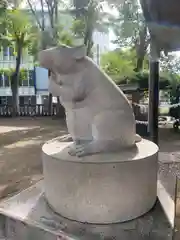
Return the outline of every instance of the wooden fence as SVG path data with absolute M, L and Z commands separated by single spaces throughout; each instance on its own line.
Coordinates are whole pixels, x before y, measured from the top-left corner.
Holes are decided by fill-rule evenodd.
M 35 105 L 20 105 L 19 108 L 19 112 L 16 114 L 19 116 L 39 117 L 52 116 L 57 116 L 60 118 L 64 118 L 65 116 L 65 112 L 63 107 L 58 105 L 59 104 L 53 104 L 52 107 L 51 112 L 49 112 L 48 105 L 46 104 L 40 104 L 42 105 L 37 104 Z M 0 105 L 0 117 L 12 117 L 12 106 L 8 105 Z M 136 129 L 137 133 L 144 137 L 146 137 L 148 136 L 147 127 L 146 125 L 140 124 L 136 124 Z M 141 119 L 136 118 L 139 120 Z
M 53 104 L 52 107 L 51 112 L 49 112 L 48 106 L 43 104 L 38 104 L 34 105 L 21 105 L 19 106 L 19 110 L 17 114 L 19 116 L 55 116 L 59 114 L 59 115 L 63 117 L 64 115 L 64 111 L 63 107 L 58 108 L 60 107 L 56 104 Z M 0 105 L 0 117 L 11 117 L 12 115 L 12 106 L 10 105 Z

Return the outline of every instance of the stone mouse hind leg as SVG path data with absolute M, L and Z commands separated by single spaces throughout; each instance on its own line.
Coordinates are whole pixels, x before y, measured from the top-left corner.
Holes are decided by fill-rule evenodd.
M 86 109 L 82 108 L 84 109 L 74 109 L 70 111 L 66 112 L 66 121 L 68 129 L 69 132 L 73 139 L 73 145 L 70 147 L 69 152 L 70 155 L 76 155 L 76 146 L 87 143 L 92 141 L 92 127 L 91 118 L 92 120 L 90 113 L 87 113 Z
M 121 148 L 130 147 L 134 145 L 136 136 L 135 129 L 135 122 L 133 114 L 128 114 L 118 110 L 119 111 L 114 111 L 108 110 L 110 111 L 105 111 L 99 114 L 94 118 L 93 125 L 93 141 L 87 144 L 77 146 L 76 149 L 76 155 L 79 156 L 79 157 L 96 153 L 105 152 L 119 151 Z

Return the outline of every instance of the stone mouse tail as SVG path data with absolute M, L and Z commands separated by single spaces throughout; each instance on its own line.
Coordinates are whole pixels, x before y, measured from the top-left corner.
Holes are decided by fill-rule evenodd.
M 135 137 L 135 143 L 137 143 L 141 141 L 142 139 L 140 135 L 136 134 Z

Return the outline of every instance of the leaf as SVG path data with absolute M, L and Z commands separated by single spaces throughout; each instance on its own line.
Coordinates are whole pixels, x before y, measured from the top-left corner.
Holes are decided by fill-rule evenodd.
M 112 23 L 112 25 L 115 35 L 116 35 L 118 40 L 117 43 L 119 42 L 125 41 L 124 44 L 126 47 L 130 47 L 135 42 L 135 38 L 137 41 L 139 38 L 140 32 L 144 26 L 145 22 L 143 16 L 140 6 L 137 0 L 133 0 L 130 2 L 126 0 L 120 4 L 116 5 L 116 8 L 118 12 L 118 15 L 115 20 L 114 18 L 108 20 Z M 120 40 L 119 38 L 121 38 L 121 41 Z
M 109 31 L 108 26 L 109 28 L 109 21 L 110 15 L 106 12 L 104 12 L 103 5 L 104 1 L 89 0 L 85 5 L 83 2 L 76 1 L 75 4 L 75 9 L 72 9 L 69 11 L 75 19 L 75 20 L 72 27 L 72 32 L 74 33 L 75 37 L 82 38 L 84 39 L 84 42 L 87 46 L 89 52 L 93 45 L 93 39 L 92 35 L 95 30 L 101 32 L 107 32 Z
M 134 72 L 133 70 L 135 66 L 135 62 L 132 60 L 134 59 L 133 55 L 134 55 L 133 51 L 128 50 L 124 51 L 120 50 L 114 50 L 116 51 L 109 52 L 105 54 L 102 55 L 101 61 L 101 65 L 104 70 L 107 74 L 111 76 L 118 81 L 124 80 L 126 77 L 134 74 Z

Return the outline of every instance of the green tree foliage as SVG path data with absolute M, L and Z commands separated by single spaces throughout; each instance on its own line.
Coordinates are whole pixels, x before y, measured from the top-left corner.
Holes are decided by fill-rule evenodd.
M 64 32 L 61 23 L 61 18 L 59 9 L 60 5 L 66 5 L 64 1 L 54 0 L 48 1 L 50 0 L 27 0 L 28 5 L 34 18 L 34 27 L 36 30 L 39 37 L 38 38 L 32 47 L 32 52 L 35 57 L 36 60 L 37 58 L 37 53 L 41 48 L 41 50 L 54 45 L 59 45 L 57 44 L 61 43 L 68 45 L 72 45 L 72 35 L 68 32 Z M 52 105 L 52 95 L 50 92 L 49 97 L 49 113 L 51 113 Z M 36 7 L 37 3 L 39 4 L 39 8 Z M 47 21 L 50 24 L 46 24 Z
M 67 45 L 71 44 L 72 38 L 72 34 L 68 31 L 64 31 L 64 27 L 61 23 L 62 18 L 65 18 L 64 14 L 61 13 L 60 8 L 67 7 L 66 5 L 66 1 L 54 0 L 48 1 L 50 0 L 27 0 L 28 6 L 30 9 L 32 16 L 33 14 L 32 23 L 38 32 L 39 30 L 38 35 L 39 35 L 38 42 L 36 45 L 39 49 L 45 49 L 50 46 L 58 45 L 60 43 L 69 44 Z M 37 9 L 37 3 L 39 7 Z
M 180 83 L 180 57 L 176 56 L 176 55 L 171 53 L 166 56 L 162 53 L 161 52 L 160 61 L 160 68 L 163 76 L 169 80 L 171 86 L 171 90 L 170 95 L 174 98 L 176 94 L 176 89 L 177 87 Z
M 148 47 L 149 43 L 149 38 L 146 24 L 138 1 L 136 0 L 126 0 L 121 3 L 113 4 L 113 7 L 115 7 L 118 13 L 118 16 L 116 17 L 111 18 L 111 24 L 113 28 L 116 38 L 115 42 L 119 47 L 124 48 L 131 48 L 135 50 L 136 52 L 137 60 L 135 70 L 137 72 L 142 70 L 143 68 L 143 64 Z
M 7 1 L 5 0 L 1 0 L 0 3 L 0 14 L 2 14 L 7 7 Z
M 74 41 L 73 35 L 69 33 L 64 31 L 65 32 L 61 32 L 61 34 L 59 36 L 58 43 L 60 44 L 64 44 L 68 46 L 73 46 L 74 42 L 73 39 Z
M 149 81 L 149 71 L 147 70 L 146 70 L 139 72 L 135 72 L 135 74 L 131 77 L 129 78 L 129 82 L 132 83 L 138 83 L 139 87 L 142 89 L 148 89 Z M 169 87 L 170 87 L 171 82 L 170 81 L 168 78 L 160 73 L 159 85 L 160 89 L 165 89 Z
M 73 0 L 73 4 L 76 9 L 77 10 L 84 8 L 87 7 L 88 3 L 89 5 L 89 0 Z M 77 15 L 76 15 L 78 19 L 79 15 L 78 12 L 79 14 L 78 10 L 77 13 Z
M 102 55 L 101 60 L 101 65 L 104 71 L 114 79 L 114 80 L 119 82 L 120 81 L 125 79 L 126 77 L 134 74 L 134 72 L 133 70 L 135 66 L 134 65 L 134 52 L 128 51 L 118 50 L 114 50 L 116 51 L 109 52 L 107 53 Z
M 6 25 L 6 33 L 5 35 L 1 35 L 1 39 L 3 39 L 9 46 L 13 46 L 15 48 L 16 52 L 16 66 L 14 71 L 11 77 L 11 86 L 13 102 L 13 116 L 17 115 L 19 104 L 18 88 L 19 86 L 19 77 L 21 61 L 23 50 L 28 47 L 31 43 L 34 36 L 31 31 L 31 25 L 29 20 L 27 16 L 24 12 L 19 9 L 11 9 L 13 10 L 8 10 L 4 17 L 1 23 Z
M 139 72 L 135 72 L 134 69 L 136 65 L 136 54 L 135 50 L 128 49 L 124 50 L 116 49 L 118 50 L 112 51 L 111 51 L 103 55 L 102 54 L 101 62 L 101 66 L 106 73 L 118 84 L 131 83 L 138 83 L 140 87 L 144 89 L 148 89 L 149 69 L 148 64 L 148 60 L 147 56 L 144 62 L 144 70 Z M 172 85 L 172 75 L 173 77 L 175 82 L 175 78 L 178 83 L 180 78 L 177 73 L 174 73 L 170 75 L 170 72 L 166 71 L 165 71 L 167 68 L 166 64 L 168 63 L 165 61 L 162 65 L 164 64 L 164 67 L 161 67 L 160 78 L 160 87 L 161 89 L 165 89 L 167 87 L 171 87 Z M 169 67 L 171 69 L 172 69 L 170 65 Z
M 136 66 L 136 54 L 135 50 L 129 49 L 122 50 L 120 49 L 116 49 L 115 51 L 111 51 L 102 55 L 101 60 L 101 65 L 102 67 L 108 75 L 109 75 L 118 83 L 125 80 L 125 78 L 128 83 L 128 79 L 133 77 L 134 75 L 135 77 L 135 72 L 134 70 Z M 148 60 L 147 57 L 144 65 L 144 69 L 148 69 Z
M 21 68 L 19 74 L 19 85 L 21 86 L 23 85 L 23 81 L 27 80 L 28 74 L 32 71 L 34 70 L 30 70 Z M 0 79 L 2 76 L 6 76 L 4 77 L 7 78 L 9 83 L 10 83 L 12 74 L 14 73 L 15 69 L 11 68 L 9 69 L 0 69 Z
M 91 55 L 91 50 L 93 46 L 93 34 L 94 30 L 97 30 L 101 32 L 107 32 L 108 30 L 107 25 L 108 27 L 107 15 L 108 14 L 104 12 L 102 4 L 102 1 L 92 0 L 88 0 L 90 1 L 86 1 L 86 5 L 81 2 L 77 1 L 75 1 L 76 3 L 75 10 L 71 11 L 71 12 L 76 18 L 73 25 L 72 29 L 76 36 L 83 39 L 83 44 L 88 47 L 87 48 L 87 55 Z
M 0 0 L 0 35 L 4 34 L 5 32 L 5 30 L 6 26 L 4 21 L 3 20 L 6 14 L 7 8 L 7 2 L 6 0 L 2 0 L 1 2 Z M 3 45 L 3 42 L 1 36 L 0 39 L 0 45 Z

